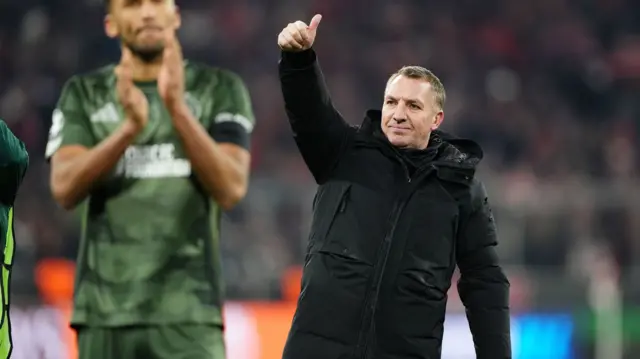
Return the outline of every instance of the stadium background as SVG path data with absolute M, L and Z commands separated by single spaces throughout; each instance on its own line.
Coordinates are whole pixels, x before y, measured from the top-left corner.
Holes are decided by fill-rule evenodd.
M 226 310 L 230 359 L 277 359 L 295 304 L 297 274 L 305 241 L 314 186 L 294 146 L 283 111 L 276 74 L 276 35 L 290 20 L 307 19 L 317 11 L 325 15 L 316 45 L 335 101 L 346 118 L 359 122 L 365 108 L 379 106 L 386 76 L 403 64 L 419 64 L 433 69 L 442 79 L 449 94 L 444 127 L 479 141 L 487 152 L 481 175 L 489 188 L 502 238 L 500 253 L 512 282 L 515 359 L 610 359 L 637 358 L 640 354 L 640 224 L 638 128 L 640 117 L 640 2 L 629 0 L 392 0 L 215 0 L 180 0 L 184 25 L 180 34 L 187 57 L 239 71 L 250 88 L 258 123 L 253 140 L 253 174 L 249 196 L 237 209 L 226 215 L 222 253 L 230 303 Z M 42 160 L 52 110 L 63 82 L 72 75 L 119 59 L 118 43 L 106 39 L 102 31 L 103 11 L 100 0 L 0 0 L 0 114 L 27 144 L 33 162 L 17 202 L 17 251 L 12 284 L 16 359 L 72 359 L 73 347 L 65 321 L 69 306 L 70 274 L 78 242 L 78 217 L 60 210 L 50 198 L 48 184 L 49 166 Z M 472 345 L 457 293 L 452 288 L 444 342 L 443 359 L 472 359 Z

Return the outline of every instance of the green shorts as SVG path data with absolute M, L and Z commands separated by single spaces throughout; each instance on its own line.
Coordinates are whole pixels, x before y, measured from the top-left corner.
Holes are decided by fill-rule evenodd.
M 225 359 L 225 349 L 222 329 L 218 326 L 193 324 L 193 325 L 180 324 L 176 325 L 150 326 L 136 326 L 116 328 L 81 327 L 77 329 L 78 335 L 78 359 Z

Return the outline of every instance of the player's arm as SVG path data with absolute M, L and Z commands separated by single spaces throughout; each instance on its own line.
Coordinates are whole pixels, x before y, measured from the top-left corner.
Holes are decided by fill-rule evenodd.
M 139 130 L 131 121 L 123 121 L 121 126 L 110 136 L 98 144 L 92 133 L 88 116 L 82 109 L 80 89 L 78 81 L 75 77 L 66 83 L 64 87 L 53 116 L 46 156 L 51 162 L 50 187 L 54 198 L 64 209 L 72 209 L 89 194 L 93 185 L 111 171 L 123 154 L 128 146 L 132 143 Z
M 279 76 L 287 115 L 298 147 L 305 162 L 318 183 L 324 182 L 332 169 L 336 164 L 353 130 L 344 120 L 333 104 L 322 72 L 314 50 L 311 48 L 320 19 L 318 14 L 312 20 L 309 26 L 300 21 L 288 25 L 280 34 L 278 41 L 282 52 L 279 64 Z
M 495 248 L 497 244 L 497 236 L 496 227 L 484 187 L 478 180 L 472 186 L 471 212 L 462 220 L 458 241 L 456 254 L 457 263 L 461 274 L 458 284 L 458 291 L 465 308 L 478 359 L 506 359 L 511 358 L 510 325 L 509 294 L 509 282 L 499 264 Z
M 0 203 L 8 206 L 12 206 L 20 185 L 25 174 L 29 163 L 29 157 L 23 142 L 16 137 L 8 127 L 4 121 L 0 120 Z
M 229 210 L 246 196 L 248 185 L 251 159 L 249 149 L 250 137 L 254 124 L 254 117 L 249 94 L 245 85 L 238 75 L 226 72 L 215 89 L 219 89 L 216 99 L 216 114 L 211 128 L 207 129 L 200 124 L 184 103 L 176 110 L 172 111 L 172 117 L 175 128 L 181 139 L 186 153 L 199 180 L 210 195 L 223 209 Z

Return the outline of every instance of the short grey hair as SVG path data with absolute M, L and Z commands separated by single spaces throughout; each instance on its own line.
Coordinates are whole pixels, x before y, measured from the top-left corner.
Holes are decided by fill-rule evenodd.
M 444 86 L 440 80 L 432 71 L 420 66 L 404 66 L 390 76 L 388 83 L 400 76 L 403 76 L 412 79 L 422 80 L 430 83 L 434 93 L 434 99 L 437 106 L 442 110 L 444 107 L 446 100 L 446 92 Z

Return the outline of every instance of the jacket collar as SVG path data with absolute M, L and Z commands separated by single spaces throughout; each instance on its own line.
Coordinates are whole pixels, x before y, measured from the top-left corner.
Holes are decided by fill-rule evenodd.
M 449 133 L 439 130 L 432 132 L 430 141 L 442 142 L 440 149 L 435 161 L 443 165 L 451 167 L 474 169 L 483 158 L 483 152 L 480 146 L 472 140 L 459 138 Z M 365 118 L 359 129 L 359 133 L 367 134 L 376 137 L 384 136 L 381 129 L 381 110 L 367 110 Z

